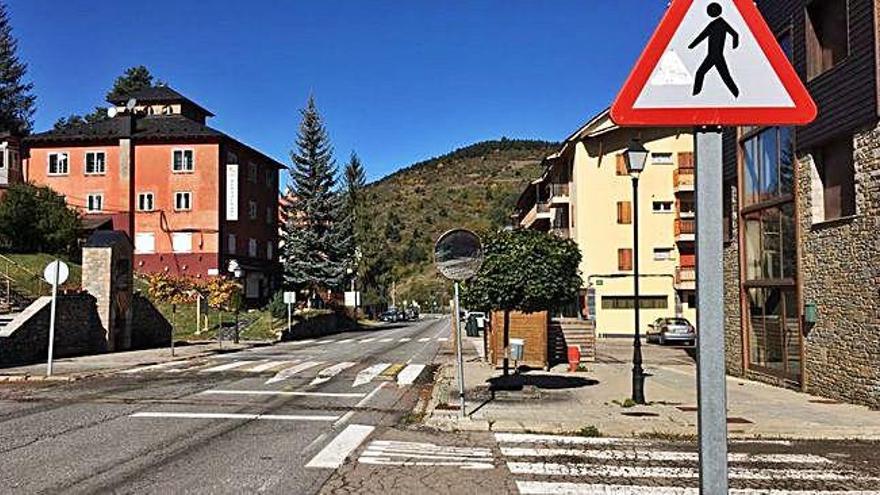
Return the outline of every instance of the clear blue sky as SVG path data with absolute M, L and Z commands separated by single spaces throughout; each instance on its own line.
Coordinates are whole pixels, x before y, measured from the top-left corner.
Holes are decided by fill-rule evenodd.
M 38 98 L 36 130 L 48 129 L 58 117 L 104 105 L 103 96 L 117 76 L 128 66 L 144 64 L 160 78 L 218 115 L 209 123 L 287 164 L 301 108 L 312 91 L 326 120 L 340 164 L 354 148 L 362 156 L 371 181 L 409 164 L 471 143 L 501 136 L 561 140 L 594 113 L 609 105 L 665 9 L 667 0 L 405 0 L 290 0 L 161 0 L 139 1 L 97 0 L 7 0 L 14 28 Z

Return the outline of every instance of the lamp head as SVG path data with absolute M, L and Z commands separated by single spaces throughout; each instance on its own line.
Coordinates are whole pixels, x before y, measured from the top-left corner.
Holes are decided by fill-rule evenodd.
M 629 147 L 624 152 L 627 169 L 628 173 L 634 178 L 636 178 L 642 173 L 645 168 L 649 152 L 641 143 L 638 139 L 633 139 L 633 140 Z

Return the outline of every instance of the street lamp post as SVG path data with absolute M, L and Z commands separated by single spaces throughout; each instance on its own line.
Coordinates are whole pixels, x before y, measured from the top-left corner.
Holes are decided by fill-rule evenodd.
M 630 146 L 625 152 L 625 159 L 628 172 L 632 179 L 633 195 L 633 240 L 634 302 L 634 317 L 635 329 L 633 347 L 632 392 L 632 400 L 637 404 L 645 404 L 644 384 L 645 378 L 644 370 L 642 366 L 642 358 L 640 332 L 640 297 L 639 244 L 638 188 L 640 175 L 643 171 L 647 161 L 648 151 L 639 141 L 634 139 Z
M 241 280 L 243 276 L 243 270 L 238 262 L 233 259 L 228 263 L 228 271 L 233 274 L 234 278 L 237 280 Z M 239 319 L 240 307 L 243 302 L 243 294 L 236 305 L 235 312 L 235 322 L 234 343 L 239 344 Z

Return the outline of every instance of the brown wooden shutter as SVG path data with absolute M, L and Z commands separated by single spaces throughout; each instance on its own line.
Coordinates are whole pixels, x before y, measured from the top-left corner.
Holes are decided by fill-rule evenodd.
M 692 169 L 694 168 L 694 152 L 680 152 L 677 156 L 679 168 Z
M 617 220 L 618 224 L 632 224 L 632 204 L 628 200 L 623 202 L 617 202 Z
M 618 154 L 616 164 L 616 175 L 621 176 L 628 175 L 625 158 L 624 154 Z
M 618 265 L 620 271 L 632 271 L 632 249 L 628 248 L 623 249 L 618 249 Z

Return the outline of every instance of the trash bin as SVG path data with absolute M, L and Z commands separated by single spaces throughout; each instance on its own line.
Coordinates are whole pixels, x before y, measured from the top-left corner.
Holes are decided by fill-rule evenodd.
M 479 336 L 479 331 L 477 325 L 476 317 L 470 316 L 467 320 L 465 327 L 466 335 L 470 337 L 475 337 Z
M 510 359 L 516 362 L 522 361 L 524 357 L 524 347 L 525 343 L 524 339 L 510 339 L 509 342 L 510 355 Z

